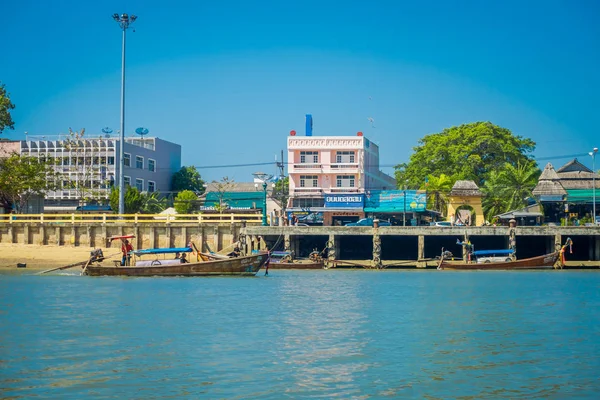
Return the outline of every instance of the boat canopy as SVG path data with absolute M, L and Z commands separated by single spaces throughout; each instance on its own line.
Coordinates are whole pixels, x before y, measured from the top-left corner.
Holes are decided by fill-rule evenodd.
M 178 253 L 192 252 L 192 249 L 188 247 L 183 247 L 185 248 L 159 248 L 149 249 L 135 250 L 131 252 L 136 255 L 161 254 Z
M 109 238 L 111 241 L 121 239 L 121 240 L 126 239 L 136 238 L 135 237 L 135 235 L 120 235 L 115 236 L 112 236 Z
M 474 251 L 472 254 L 475 256 L 482 256 L 499 255 L 497 256 L 504 255 L 509 255 L 514 253 L 514 250 L 510 249 L 503 249 L 501 250 L 484 250 Z
M 271 251 L 271 256 L 282 257 L 286 256 L 291 255 L 291 252 L 287 251 L 273 251 L 272 253 Z

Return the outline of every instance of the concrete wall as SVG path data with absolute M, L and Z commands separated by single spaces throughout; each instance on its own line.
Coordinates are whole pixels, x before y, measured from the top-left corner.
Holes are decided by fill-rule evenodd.
M 15 223 L 0 225 L 0 243 L 11 243 L 45 245 L 78 246 L 94 248 L 121 248 L 117 240 L 111 244 L 106 238 L 117 235 L 132 234 L 137 237 L 132 241 L 135 249 L 142 248 L 169 247 L 185 247 L 190 241 L 194 241 L 199 248 L 202 243 L 204 250 L 218 251 L 230 246 L 239 239 L 241 225 L 181 225 L 173 224 L 169 226 L 161 225 L 137 225 L 65 224 L 57 225 L 33 223 L 23 224 Z

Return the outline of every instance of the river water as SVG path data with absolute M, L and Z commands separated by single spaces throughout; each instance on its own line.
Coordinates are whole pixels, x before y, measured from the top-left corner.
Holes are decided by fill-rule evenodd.
M 335 270 L 313 271 L 277 271 L 251 278 L 96 278 L 73 275 L 0 275 L 0 398 L 109 399 L 233 399 L 338 398 L 342 399 L 447 398 L 596 398 L 600 389 L 600 273 L 592 271 L 488 272 Z

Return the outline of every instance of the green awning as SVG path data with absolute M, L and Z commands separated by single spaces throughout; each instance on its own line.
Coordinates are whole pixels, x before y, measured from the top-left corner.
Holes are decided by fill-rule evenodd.
M 207 192 L 205 200 L 205 207 L 210 207 L 220 203 L 220 200 L 230 208 L 233 209 L 257 209 L 263 207 L 264 197 L 264 191 L 257 191 L 255 192 L 224 192 L 223 194 L 216 192 Z
M 567 189 L 567 201 L 570 203 L 593 204 L 594 189 Z M 596 197 L 596 203 L 600 203 L 600 188 L 595 191 Z

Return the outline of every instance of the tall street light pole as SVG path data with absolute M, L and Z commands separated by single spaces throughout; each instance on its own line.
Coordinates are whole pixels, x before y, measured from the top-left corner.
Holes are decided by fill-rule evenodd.
M 123 13 L 125 14 L 113 14 L 113 19 L 118 23 L 122 30 L 122 57 L 121 80 L 121 115 L 119 155 L 119 205 L 118 214 L 124 214 L 124 208 L 125 204 L 124 199 L 124 194 L 125 190 L 124 183 L 124 147 L 125 139 L 124 141 L 125 123 L 125 77 L 126 43 L 126 31 L 131 23 L 133 23 L 138 17 L 134 15 L 130 15 Z
M 593 151 L 588 154 L 592 157 L 592 168 L 593 176 L 592 174 L 593 188 L 593 210 L 592 223 L 595 224 L 596 222 L 596 192 L 595 177 L 596 173 L 595 168 L 595 158 L 597 151 L 598 153 L 598 148 L 593 148 Z

